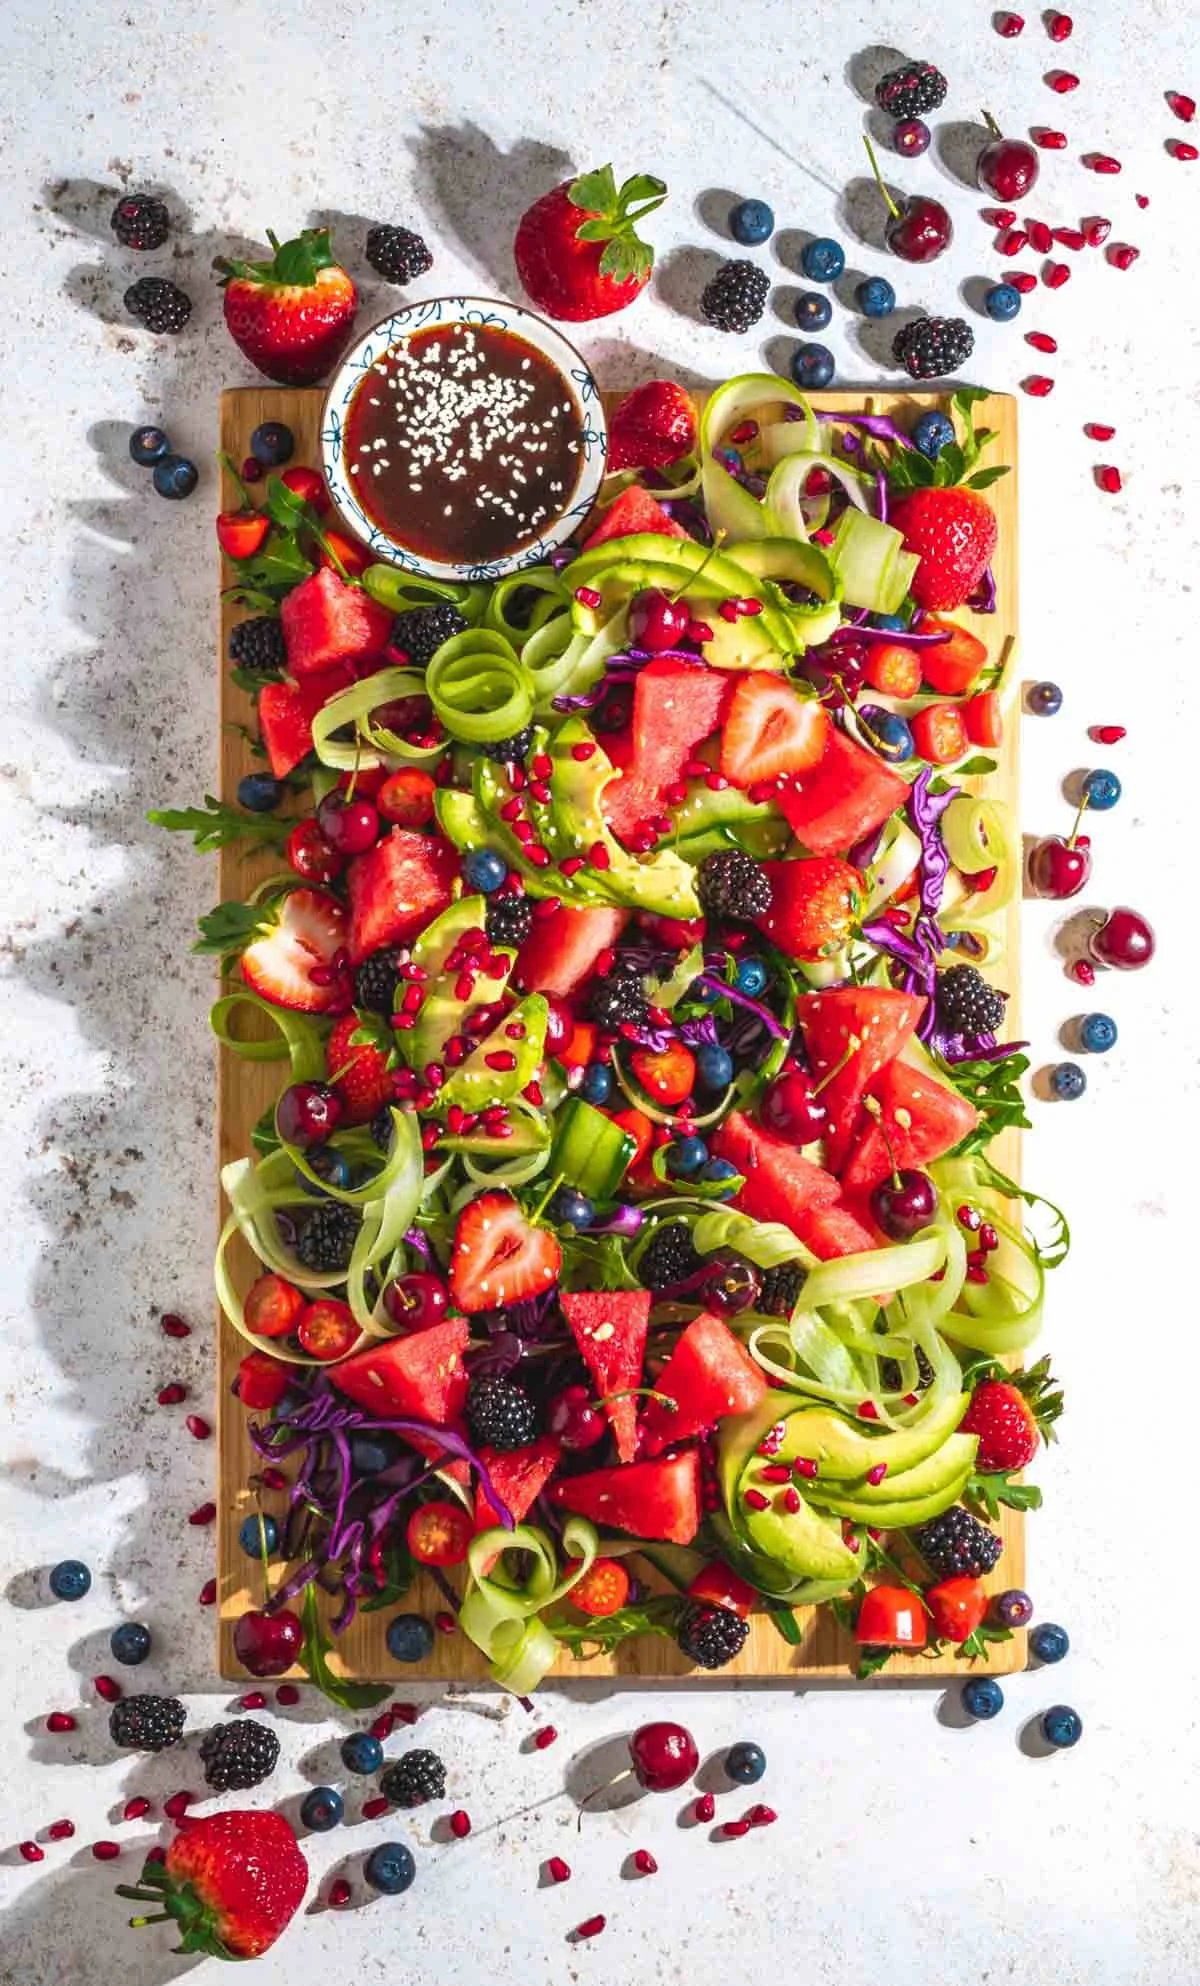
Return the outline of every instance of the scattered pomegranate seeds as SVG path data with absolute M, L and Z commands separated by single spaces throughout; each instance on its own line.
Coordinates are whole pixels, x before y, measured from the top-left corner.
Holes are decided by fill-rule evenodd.
M 189 1415 L 186 1419 L 185 1424 L 188 1432 L 195 1440 L 207 1440 L 211 1435 L 212 1430 L 210 1423 L 203 1417 L 199 1415 Z
M 1050 72 L 1045 79 L 1049 88 L 1057 94 L 1067 94 L 1078 88 L 1080 79 L 1076 74 L 1064 70 Z
M 210 1525 L 214 1521 L 216 1514 L 216 1504 L 210 1501 L 199 1506 L 189 1515 L 188 1520 L 189 1525 L 199 1527 Z
M 546 1871 L 552 1882 L 556 1884 L 567 1882 L 571 1877 L 571 1868 L 564 1859 L 557 1856 L 548 1858 L 545 1867 Z
M 982 217 L 998 230 L 1012 227 L 1016 219 L 1016 211 L 1012 208 L 1002 208 L 982 209 Z
M 797 1458 L 794 1467 L 794 1474 L 805 1479 L 816 1479 L 818 1472 L 818 1463 L 814 1458 Z
M 184 1818 L 188 1807 L 194 1800 L 196 1796 L 187 1789 L 182 1789 L 169 1796 L 164 1803 L 164 1813 L 172 1820 L 177 1822 Z
M 693 1809 L 695 1820 L 699 1823 L 707 1823 L 712 1821 L 715 1815 L 715 1797 L 710 1793 L 704 1793 L 695 1800 Z
M 1051 12 L 1047 18 L 1046 23 L 1047 32 L 1051 40 L 1059 43 L 1069 39 L 1073 31 L 1073 21 L 1070 16 L 1056 12 Z
M 344 1878 L 337 1878 L 331 1883 L 328 1895 L 328 1900 L 331 1907 L 336 1908 L 344 1907 L 351 1899 L 351 1884 Z
M 1004 38 L 1015 38 L 1023 32 L 1025 25 L 1025 19 L 1018 14 L 1009 12 L 1002 12 L 994 15 L 994 24 L 996 32 Z
M 215 1603 L 217 1595 L 217 1579 L 213 1578 L 205 1582 L 200 1591 L 197 1602 L 202 1606 L 210 1606 Z
M 465 1839 L 471 1832 L 471 1822 L 468 1813 L 460 1808 L 450 1815 L 449 1824 L 452 1835 L 457 1839 Z
M 262 1470 L 260 1480 L 265 1489 L 277 1491 L 286 1488 L 288 1479 L 282 1470 L 269 1465 Z
M 1186 123 L 1193 121 L 1196 111 L 1196 101 L 1186 94 L 1173 90 L 1168 90 L 1165 94 L 1166 101 L 1175 116 Z
M 101 1840 L 92 1845 L 92 1853 L 94 1858 L 100 1861 L 109 1861 L 119 1858 L 121 1851 L 119 1844 L 109 1840 Z
M 1030 132 L 1034 142 L 1040 149 L 1059 150 L 1065 149 L 1068 141 L 1065 133 L 1044 127 L 1036 127 Z
M 93 1686 L 98 1694 L 104 1701 L 112 1703 L 118 1701 L 123 1694 L 121 1686 L 115 1679 L 107 1675 L 102 1674 L 93 1678 Z
M 375 1796 L 364 1802 L 361 1812 L 364 1818 L 369 1819 L 377 1818 L 389 1810 L 390 1803 L 384 1796 Z
M 1180 161 L 1187 162 L 1195 161 L 1200 154 L 1196 146 L 1190 142 L 1174 139 L 1169 139 L 1165 148 L 1169 155 Z
M 1104 217 L 1098 216 L 1085 219 L 1082 225 L 1082 230 L 1086 243 L 1091 246 L 1101 246 L 1111 233 L 1111 221 Z
M 658 1873 L 658 1864 L 649 1850 L 639 1849 L 633 1854 L 633 1862 L 636 1869 L 641 1875 L 652 1875 Z
M 295 1706 L 300 1700 L 300 1689 L 294 1684 L 286 1683 L 279 1686 L 275 1693 L 276 1702 L 280 1705 L 286 1707 Z
M 1085 424 L 1084 431 L 1089 438 L 1099 441 L 1106 441 L 1112 438 L 1116 432 L 1115 426 L 1097 422 L 1089 422 Z
M 44 1860 L 44 1850 L 35 1842 L 30 1840 L 19 1843 L 19 1853 L 25 1862 L 34 1863 Z
M 175 1339 L 182 1339 L 191 1335 L 191 1328 L 182 1317 L 175 1313 L 164 1313 L 160 1320 L 161 1328 L 165 1335 Z
M 856 1409 L 857 1416 L 864 1419 L 873 1421 L 878 1419 L 878 1410 L 874 1402 L 870 1400 L 863 1400 Z
M 396 1703 L 390 1707 L 394 1721 L 406 1726 L 411 1726 L 416 1723 L 419 1715 L 418 1706 L 408 1703 Z
M 606 1917 L 602 1914 L 596 1914 L 582 1921 L 576 1928 L 574 1935 L 577 1939 L 589 1939 L 603 1932 L 606 1927 Z
M 886 1477 L 889 1465 L 885 1462 L 880 1462 L 867 1472 L 866 1481 L 873 1486 L 878 1486 Z
M 1140 250 L 1130 244 L 1111 244 L 1106 251 L 1106 258 L 1111 265 L 1121 270 L 1127 270 L 1139 258 Z
M 579 586 L 575 591 L 574 598 L 583 607 L 593 610 L 599 607 L 602 602 L 602 595 L 594 589 L 584 586 Z
M 1113 494 L 1119 493 L 1122 488 L 1122 480 L 1119 470 L 1113 465 L 1099 465 L 1095 472 L 1095 477 L 1098 487 L 1106 493 Z
M 1108 745 L 1114 744 L 1122 741 L 1127 735 L 1126 727 L 1118 725 L 1100 725 L 1089 728 L 1089 736 L 1093 741 Z
M 1057 341 L 1049 334 L 1042 332 L 1032 331 L 1026 334 L 1026 341 L 1035 349 L 1044 353 L 1051 354 L 1057 351 Z
M 172 1382 L 161 1388 L 156 1396 L 159 1406 L 168 1406 L 180 1403 L 187 1397 L 187 1389 L 182 1383 Z
M 784 1508 L 789 1514 L 798 1514 L 802 1508 L 803 1500 L 795 1486 L 791 1485 L 784 1492 L 781 1500 Z M 719 1505 L 719 1495 L 715 1494 L 712 1507 L 716 1509 Z
M 123 1812 L 123 1820 L 132 1821 L 142 1818 L 149 1812 L 151 1804 L 150 1800 L 144 1796 L 135 1796 L 126 1802 Z
M 52 1840 L 59 1840 L 71 1838 L 75 1833 L 75 1824 L 69 1819 L 64 1818 L 51 1823 L 47 1828 L 47 1837 Z
M 749 1832 L 750 1822 L 746 1819 L 734 1819 L 723 1823 L 720 1833 L 726 1838 L 741 1838 Z
M 1030 237 L 1024 229 L 1010 229 L 996 244 L 998 252 L 1005 257 L 1012 257 L 1019 253 L 1028 243 Z
M 1037 253 L 1048 254 L 1052 246 L 1053 238 L 1049 225 L 1039 220 L 1026 219 L 1025 226 L 1029 242 Z
M 253 1691 L 242 1696 L 239 1700 L 239 1707 L 244 1710 L 249 1711 L 261 1709 L 266 1706 L 267 1699 L 264 1693 L 260 1691 Z
M 49 1713 L 45 1721 L 47 1731 L 53 1734 L 61 1734 L 70 1732 L 77 1728 L 77 1720 L 72 1714 L 59 1711 Z
M 1036 287 L 1036 277 L 1029 271 L 1014 271 L 1006 280 L 1022 294 L 1030 294 Z
M 1085 237 L 1082 230 L 1068 227 L 1062 227 L 1052 230 L 1053 240 L 1074 252 L 1081 250 L 1085 244 Z
M 1117 175 L 1123 170 L 1119 161 L 1110 155 L 1090 153 L 1084 156 L 1082 162 L 1086 168 L 1102 175 Z
M 532 1739 L 533 1747 L 539 1751 L 545 1749 L 556 1742 L 558 1735 L 556 1727 L 552 1725 L 546 1725 L 534 1732 Z
M 768 1826 L 777 1821 L 778 1817 L 776 1810 L 765 1804 L 758 1804 L 751 1808 L 747 1816 L 749 1823 L 752 1827 Z
M 752 1487 L 743 1492 L 743 1500 L 747 1507 L 757 1511 L 765 1511 L 770 1507 L 769 1498 L 762 1492 Z
M 1045 285 L 1052 289 L 1057 289 L 1063 286 L 1070 278 L 1071 272 L 1067 264 L 1052 262 L 1048 263 L 1042 274 L 1042 279 Z
M 1089 961 L 1081 959 L 1074 962 L 1069 968 L 1069 975 L 1078 983 L 1086 987 L 1092 986 L 1095 982 L 1095 969 Z
M 145 1861 L 153 1865 L 160 1865 L 166 1861 L 166 1849 L 160 1846 L 156 1846 L 147 1851 Z
M 758 423 L 751 419 L 743 421 L 732 433 L 730 439 L 734 444 L 739 445 L 756 438 L 759 432 Z

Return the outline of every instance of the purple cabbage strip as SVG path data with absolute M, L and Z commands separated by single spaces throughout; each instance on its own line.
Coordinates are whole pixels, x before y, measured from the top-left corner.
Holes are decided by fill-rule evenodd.
M 879 521 L 886 524 L 888 520 L 888 495 L 886 474 L 881 470 L 876 470 L 876 496 Z
M 910 437 L 887 416 L 861 415 L 855 416 L 823 410 L 814 410 L 819 421 L 834 422 L 844 426 L 860 428 L 878 438 L 893 441 L 907 448 L 913 447 Z M 795 418 L 802 418 L 800 410 L 796 409 Z
M 998 1044 L 992 1035 L 982 1034 L 974 1037 L 954 1036 L 943 1037 L 939 1051 L 946 1062 L 952 1065 L 970 1060 L 994 1062 L 1005 1059 L 1029 1046 L 1028 1040 Z
M 915 633 L 908 630 L 896 630 L 885 628 L 855 627 L 855 639 L 877 641 L 916 647 L 931 646 L 950 640 L 952 635 L 947 631 L 937 631 L 927 634 Z
M 606 1219 L 591 1223 L 589 1233 L 611 1233 L 630 1238 L 638 1233 L 645 1220 L 645 1214 L 640 1207 L 623 1203 L 617 1205 Z
M 967 604 L 973 611 L 983 614 L 993 614 L 996 610 L 996 587 L 993 573 L 990 564 L 985 570 L 979 583 L 968 599 Z
M 404 1244 L 420 1256 L 423 1262 L 428 1266 L 433 1263 L 433 1254 L 431 1246 L 427 1238 L 420 1229 L 414 1227 L 406 1231 L 404 1238 Z
M 777 1039 L 788 1040 L 790 1031 L 762 1004 L 728 985 L 705 974 L 700 974 L 695 982 L 753 1013 Z
M 715 1019 L 710 1013 L 680 1022 L 677 1028 L 678 1037 L 687 1046 L 691 1048 L 702 1045 L 719 1045 L 719 1036 Z

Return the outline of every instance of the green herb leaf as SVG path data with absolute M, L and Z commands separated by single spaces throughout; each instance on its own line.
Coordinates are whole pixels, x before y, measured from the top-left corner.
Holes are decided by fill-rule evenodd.
M 192 833 L 197 851 L 208 853 L 242 839 L 254 841 L 264 846 L 282 846 L 288 834 L 288 823 L 245 812 L 206 795 L 204 808 L 150 810 L 146 820 L 169 831 Z
M 331 1702 L 344 1709 L 354 1711 L 372 1708 L 392 1695 L 392 1685 L 371 1685 L 352 1683 L 334 1674 L 326 1658 L 333 1645 L 323 1626 L 318 1608 L 314 1581 L 304 1589 L 301 1610 L 304 1634 L 299 1661 L 313 1683 Z
M 251 905 L 241 902 L 223 902 L 197 921 L 202 936 L 192 947 L 193 953 L 204 954 L 229 955 L 239 953 L 253 940 L 261 928 L 267 913 L 263 905 Z
M 283 680 L 282 670 L 251 670 L 235 665 L 230 672 L 231 679 L 236 686 L 252 697 L 256 697 L 264 685 L 269 682 L 279 682 Z
M 1032 1128 L 1018 1084 L 1020 1078 L 1030 1067 L 1029 1057 L 1015 1053 L 998 1061 L 969 1061 L 951 1065 L 938 1058 L 943 1077 L 980 1112 L 980 1123 L 954 1149 L 953 1156 L 960 1157 L 981 1153 L 1006 1127 Z
M 972 1662 L 986 1657 L 989 1644 L 1013 1639 L 1011 1629 L 982 1624 L 969 1635 L 962 1643 L 955 1645 L 955 1651 L 959 1658 Z
M 978 1514 L 996 1521 L 1002 1506 L 1018 1511 L 1037 1509 L 1041 1507 L 1043 1499 L 1041 1489 L 1035 1485 L 1011 1482 L 1011 1472 L 974 1472 L 969 1480 L 963 1501 Z
M 627 1264 L 623 1239 L 615 1234 L 592 1237 L 582 1233 L 562 1237 L 563 1264 L 559 1280 L 560 1287 L 569 1291 L 637 1290 L 641 1285 Z
M 980 1161 L 985 1173 L 985 1183 L 1007 1197 L 1021 1200 L 1031 1211 L 1039 1206 L 1049 1210 L 1054 1224 L 1048 1242 L 1044 1245 L 1032 1237 L 1039 1264 L 1044 1269 L 1051 1269 L 1061 1265 L 1070 1251 L 1071 1233 L 1068 1221 L 1062 1210 L 1045 1196 L 1022 1187 L 1002 1173 L 987 1157 L 983 1156 Z M 1028 1066 L 1024 1058 L 1008 1058 L 1009 1062 L 1021 1060 Z M 960 1155 L 961 1148 L 954 1154 Z
M 765 1599 L 765 1610 L 784 1641 L 791 1646 L 798 1646 L 802 1643 L 803 1634 L 794 1609 L 781 1600 Z
M 678 1617 L 684 1602 L 680 1595 L 655 1595 L 637 1606 L 624 1608 L 606 1617 L 590 1618 L 578 1623 L 567 1620 L 554 1620 L 546 1623 L 556 1637 L 580 1660 L 585 1660 L 596 1654 L 610 1652 L 626 1640 L 644 1634 L 673 1638 Z
M 309 507 L 301 497 L 290 489 L 277 474 L 268 478 L 264 507 L 272 522 L 288 533 L 297 531 L 305 521 Z
M 312 573 L 316 569 L 302 551 L 296 536 L 291 533 L 274 531 L 253 559 L 241 561 L 237 582 L 225 590 L 224 596 L 242 605 L 251 605 L 253 599 L 267 598 L 274 605 L 279 597 Z
M 266 1108 L 253 1128 L 249 1138 L 256 1151 L 265 1156 L 282 1148 L 275 1126 L 275 1107 L 273 1103 Z
M 904 1651 L 881 1646 L 868 1646 L 860 1650 L 856 1674 L 859 1679 L 865 1679 L 882 1670 L 893 1656 Z
M 223 590 L 222 597 L 244 606 L 254 613 L 277 617 L 280 601 L 275 594 L 255 590 L 239 580 Z M 260 672 L 263 680 L 267 680 L 266 672 Z
M 958 483 L 963 476 L 965 465 L 964 449 L 957 442 L 950 442 L 943 447 L 939 454 L 936 467 L 938 485 L 942 487 Z
M 415 1563 L 402 1540 L 393 1540 L 385 1549 L 383 1561 L 384 1585 L 369 1598 L 361 1600 L 359 1611 L 365 1613 L 381 1611 L 396 1605 L 406 1597 L 416 1577 Z
M 979 471 L 967 478 L 967 486 L 976 490 L 982 490 L 988 487 L 1010 472 L 1010 465 L 993 465 Z

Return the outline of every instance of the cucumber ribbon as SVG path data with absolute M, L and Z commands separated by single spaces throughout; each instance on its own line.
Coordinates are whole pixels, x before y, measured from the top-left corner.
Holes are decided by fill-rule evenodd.
M 494 743 L 520 732 L 533 717 L 534 682 L 505 635 L 482 627 L 454 636 L 440 647 L 426 670 L 425 685 L 436 715 L 450 734 L 468 744 Z
M 427 695 L 427 680 L 421 672 L 399 668 L 380 670 L 327 702 L 312 720 L 314 749 L 323 766 L 340 770 L 367 770 L 394 763 L 421 766 L 437 760 L 446 748 L 444 741 L 431 746 L 415 746 L 383 725 L 373 722 L 371 713 L 379 707 L 402 698 Z M 333 735 L 352 724 L 356 736 L 348 742 Z
M 592 1566 L 600 1547 L 596 1527 L 586 1519 L 570 1515 L 562 1530 L 563 1556 L 575 1563 L 560 1577 L 555 1547 L 549 1535 L 539 1527 L 519 1523 L 511 1532 L 497 1526 L 475 1537 L 468 1551 L 469 1586 L 458 1614 L 458 1625 L 489 1660 L 491 1680 L 516 1695 L 527 1695 L 537 1687 L 557 1659 L 560 1645 L 552 1630 L 538 1617 L 542 1609 L 564 1598 Z M 527 1555 L 522 1577 L 508 1569 L 505 1556 L 512 1550 Z
M 210 1010 L 210 1026 L 218 1041 L 246 1060 L 266 1062 L 290 1058 L 293 1083 L 323 1078 L 325 1070 L 325 1053 L 322 1034 L 312 1021 L 300 1014 L 275 1006 L 246 988 L 219 998 Z M 244 1040 L 233 1033 L 231 1024 L 234 1011 L 244 1006 L 256 1011 L 272 1024 L 276 1032 L 274 1037 L 263 1040 Z

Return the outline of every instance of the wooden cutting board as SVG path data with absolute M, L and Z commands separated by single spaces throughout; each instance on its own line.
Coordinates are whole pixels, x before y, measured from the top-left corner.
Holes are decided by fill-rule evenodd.
M 255 1570 L 238 1545 L 238 1527 L 255 1506 L 245 1484 L 256 1463 L 245 1432 L 246 1416 L 228 1392 L 245 1345 L 223 1317 L 219 1318 L 218 1386 L 219 1454 L 218 1580 L 219 1668 L 224 1677 L 244 1678 L 232 1651 L 233 1624 L 246 1608 L 260 1603 Z M 1017 632 L 1017 410 L 1012 396 L 996 395 L 976 407 L 976 422 L 999 431 L 987 459 L 1013 467 L 988 493 L 1000 522 L 996 613 L 973 622 L 993 661 L 1011 655 Z M 802 1610 L 800 1645 L 787 1645 L 765 1613 L 752 1618 L 746 1648 L 721 1676 L 764 1679 L 851 1678 L 854 1644 L 825 1608 Z M 465 1635 L 438 1635 L 430 1662 L 421 1668 L 398 1664 L 386 1653 L 386 1614 L 362 1614 L 338 1643 L 332 1666 L 357 1679 L 480 1681 L 488 1667 Z M 284 421 L 296 436 L 295 463 L 320 466 L 318 435 L 323 395 L 319 390 L 266 387 L 229 390 L 221 396 L 221 448 L 235 464 L 246 459 L 253 429 L 264 420 Z M 284 1063 L 251 1063 L 225 1051 L 218 1064 L 218 1146 L 220 1166 L 250 1151 L 250 1130 L 282 1085 Z M 692 1669 L 671 1640 L 641 1636 L 608 1655 L 580 1663 L 565 1651 L 552 1674 L 564 1677 L 696 1681 L 705 1673 Z M 253 723 L 251 700 L 231 682 L 227 654 L 228 635 L 239 614 L 222 601 L 219 644 L 221 797 L 232 802 L 240 777 L 262 764 L 252 758 L 242 728 Z M 947 398 L 935 394 L 846 392 L 811 395 L 814 406 L 845 412 L 897 413 L 905 426 L 922 410 L 948 407 Z M 241 900 L 255 883 L 280 867 L 278 856 L 247 854 L 236 845 L 220 855 L 220 898 Z M 997 1590 L 1025 1585 L 1024 1518 L 1006 1509 L 1000 1523 L 1006 1549 L 991 1583 Z M 1001 764 L 989 790 L 1017 807 L 1018 696 L 1011 695 Z M 953 1657 L 897 1657 L 888 1663 L 885 1676 L 930 1678 L 964 1671 Z M 1010 1642 L 992 1644 L 988 1658 L 971 1672 L 1009 1673 L 1025 1665 L 1025 1636 L 1017 1633 Z M 1019 899 L 1010 909 L 1008 943 L 1011 1029 L 1019 1029 Z M 431 1616 L 446 1603 L 423 1576 L 403 1605 Z M 1019 1133 L 1000 1139 L 995 1159 L 1011 1177 L 1019 1176 Z M 239 1241 L 230 1260 L 246 1288 L 258 1269 L 250 1250 Z M 220 507 L 236 510 L 241 499 L 230 477 L 224 475 Z M 282 1513 L 285 1497 L 266 1495 L 262 1507 Z

